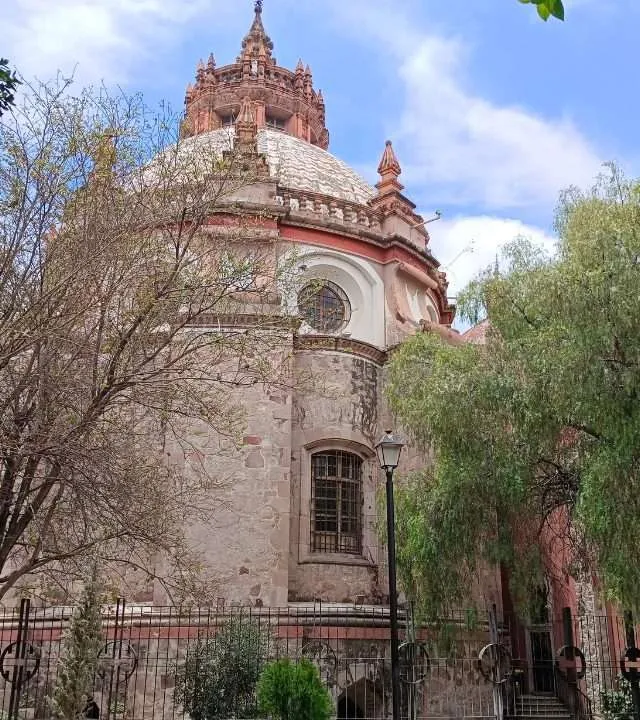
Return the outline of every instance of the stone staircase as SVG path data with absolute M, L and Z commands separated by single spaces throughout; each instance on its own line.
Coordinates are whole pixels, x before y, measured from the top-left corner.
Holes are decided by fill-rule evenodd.
M 534 695 L 523 695 L 518 698 L 514 709 L 514 713 L 510 718 L 531 718 L 534 720 L 572 720 L 572 717 L 568 709 L 562 704 L 558 698 L 553 695 L 547 694 L 536 694 Z

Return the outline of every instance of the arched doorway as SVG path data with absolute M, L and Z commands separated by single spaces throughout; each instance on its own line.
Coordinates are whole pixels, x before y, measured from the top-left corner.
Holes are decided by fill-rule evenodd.
M 367 678 L 362 677 L 347 686 L 338 698 L 336 720 L 372 720 L 385 717 L 385 705 L 383 697 L 374 684 Z
M 345 695 L 344 694 L 338 702 L 336 720 L 364 720 L 364 715 L 360 708 L 355 701 Z

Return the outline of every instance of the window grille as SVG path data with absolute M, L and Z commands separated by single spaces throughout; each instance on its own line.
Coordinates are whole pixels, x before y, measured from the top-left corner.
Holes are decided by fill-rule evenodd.
M 323 332 L 340 332 L 349 322 L 351 310 L 347 296 L 339 286 L 329 281 L 315 281 L 303 287 L 298 296 L 298 309 L 300 314 L 312 329 Z
M 338 451 L 329 451 L 314 454 L 311 459 L 312 483 L 312 526 L 311 548 L 312 552 L 362 554 L 362 460 L 358 456 Z

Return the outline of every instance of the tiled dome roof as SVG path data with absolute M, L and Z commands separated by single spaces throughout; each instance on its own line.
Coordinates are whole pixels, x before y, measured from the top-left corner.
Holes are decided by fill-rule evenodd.
M 320 148 L 295 137 L 276 130 L 263 128 L 258 131 L 258 150 L 266 156 L 271 175 L 282 187 L 319 193 L 359 204 L 366 204 L 369 199 L 375 195 L 375 190 L 351 168 L 347 164 Z M 181 141 L 181 152 L 197 154 L 208 149 L 221 154 L 223 150 L 228 150 L 233 142 L 234 128 L 224 128 L 200 134 Z

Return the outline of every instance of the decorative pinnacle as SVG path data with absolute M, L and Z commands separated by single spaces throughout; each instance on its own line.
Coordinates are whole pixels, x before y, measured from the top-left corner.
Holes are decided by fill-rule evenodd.
M 254 10 L 256 14 L 260 14 L 262 13 L 263 5 L 263 0 L 256 0 L 254 4 Z
M 377 171 L 382 177 L 389 176 L 396 178 L 401 174 L 401 168 L 393 149 L 391 140 L 387 140 L 385 144 L 385 149 Z
M 247 96 L 248 97 L 243 98 L 237 120 L 238 124 L 252 125 L 255 121 L 252 109 L 251 99 Z

